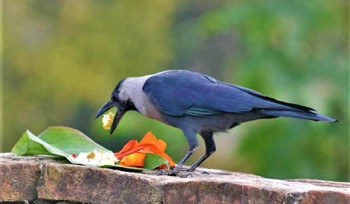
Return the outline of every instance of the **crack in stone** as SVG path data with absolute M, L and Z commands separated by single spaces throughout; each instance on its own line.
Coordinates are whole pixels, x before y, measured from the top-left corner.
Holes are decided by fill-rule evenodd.
M 39 163 L 38 169 L 39 168 L 38 172 L 39 174 L 34 184 L 34 188 L 36 199 L 39 199 L 38 192 L 38 188 L 37 190 L 39 181 L 43 176 L 43 169 L 45 165 L 44 163 Z

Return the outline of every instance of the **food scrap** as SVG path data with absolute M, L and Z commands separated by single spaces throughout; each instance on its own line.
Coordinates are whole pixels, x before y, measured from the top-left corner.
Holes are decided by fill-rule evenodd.
M 115 157 L 113 153 L 104 152 L 101 150 L 94 150 L 91 152 L 82 152 L 77 155 L 72 153 L 71 158 L 72 159 L 79 162 L 84 164 L 96 166 L 113 165 L 117 164 L 119 160 Z
M 109 130 L 113 122 L 113 120 L 115 116 L 112 112 L 107 113 L 109 114 L 104 114 L 102 119 L 103 127 L 105 130 Z
M 121 151 L 115 153 L 114 155 L 120 160 L 119 164 L 124 166 L 135 167 L 142 167 L 144 166 L 144 162 L 146 155 L 146 153 L 150 153 L 157 154 L 164 158 L 164 159 L 168 161 L 170 166 L 175 166 L 175 164 L 170 156 L 169 156 L 165 153 L 166 143 L 162 140 L 158 139 L 150 132 L 148 132 L 139 143 L 135 140 L 132 140 L 127 143 L 121 150 Z M 158 168 L 166 168 L 166 165 L 162 165 Z

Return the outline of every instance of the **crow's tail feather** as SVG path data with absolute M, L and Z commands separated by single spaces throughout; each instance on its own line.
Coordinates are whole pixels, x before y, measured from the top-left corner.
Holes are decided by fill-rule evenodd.
M 265 109 L 261 109 L 263 110 L 259 110 L 258 112 L 265 115 L 281 117 L 288 117 L 304 119 L 317 121 L 336 122 L 340 122 L 336 119 L 332 118 L 331 117 L 322 115 L 315 111 L 311 110 L 277 110 Z

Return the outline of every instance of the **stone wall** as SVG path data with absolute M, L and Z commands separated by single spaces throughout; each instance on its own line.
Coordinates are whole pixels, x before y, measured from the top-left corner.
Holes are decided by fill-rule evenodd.
M 302 179 L 296 180 L 285 180 L 269 179 L 253 175 L 209 169 L 200 168 L 190 175 L 180 177 L 168 176 L 157 176 L 155 171 L 142 173 L 90 167 L 68 164 L 65 160 L 47 156 L 39 156 L 21 157 L 8 153 L 1 153 L 0 158 L 0 202 L 34 203 L 38 204 L 51 203 L 157 203 L 273 203 L 328 203 L 332 204 L 339 203 L 350 203 L 350 183 Z

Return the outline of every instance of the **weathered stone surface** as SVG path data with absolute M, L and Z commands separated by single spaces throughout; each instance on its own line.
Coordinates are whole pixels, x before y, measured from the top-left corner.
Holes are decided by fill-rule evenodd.
M 161 192 L 156 185 L 152 185 L 156 182 L 154 178 L 143 178 L 143 174 L 120 172 L 115 170 L 96 168 L 75 165 L 49 164 L 44 166 L 43 171 L 43 175 L 40 179 L 37 186 L 38 196 L 39 198 L 50 199 L 63 199 L 82 202 L 97 203 L 153 203 L 161 200 Z
M 35 184 L 39 177 L 39 169 L 38 165 L 23 161 L 19 161 L 13 162 L 9 160 L 4 161 L 0 160 L 1 164 L 0 171 L 0 201 L 11 201 L 24 200 L 28 199 L 31 200 L 36 198 L 36 191 Z
M 0 154 L 0 201 L 28 201 L 32 203 L 127 203 L 306 203 L 350 203 L 350 183 L 313 180 L 285 180 L 269 179 L 247 174 L 205 169 L 200 169 L 187 178 L 155 175 L 155 172 L 137 173 L 67 164 L 64 160 L 59 160 L 49 156 L 19 157 L 9 153 Z

